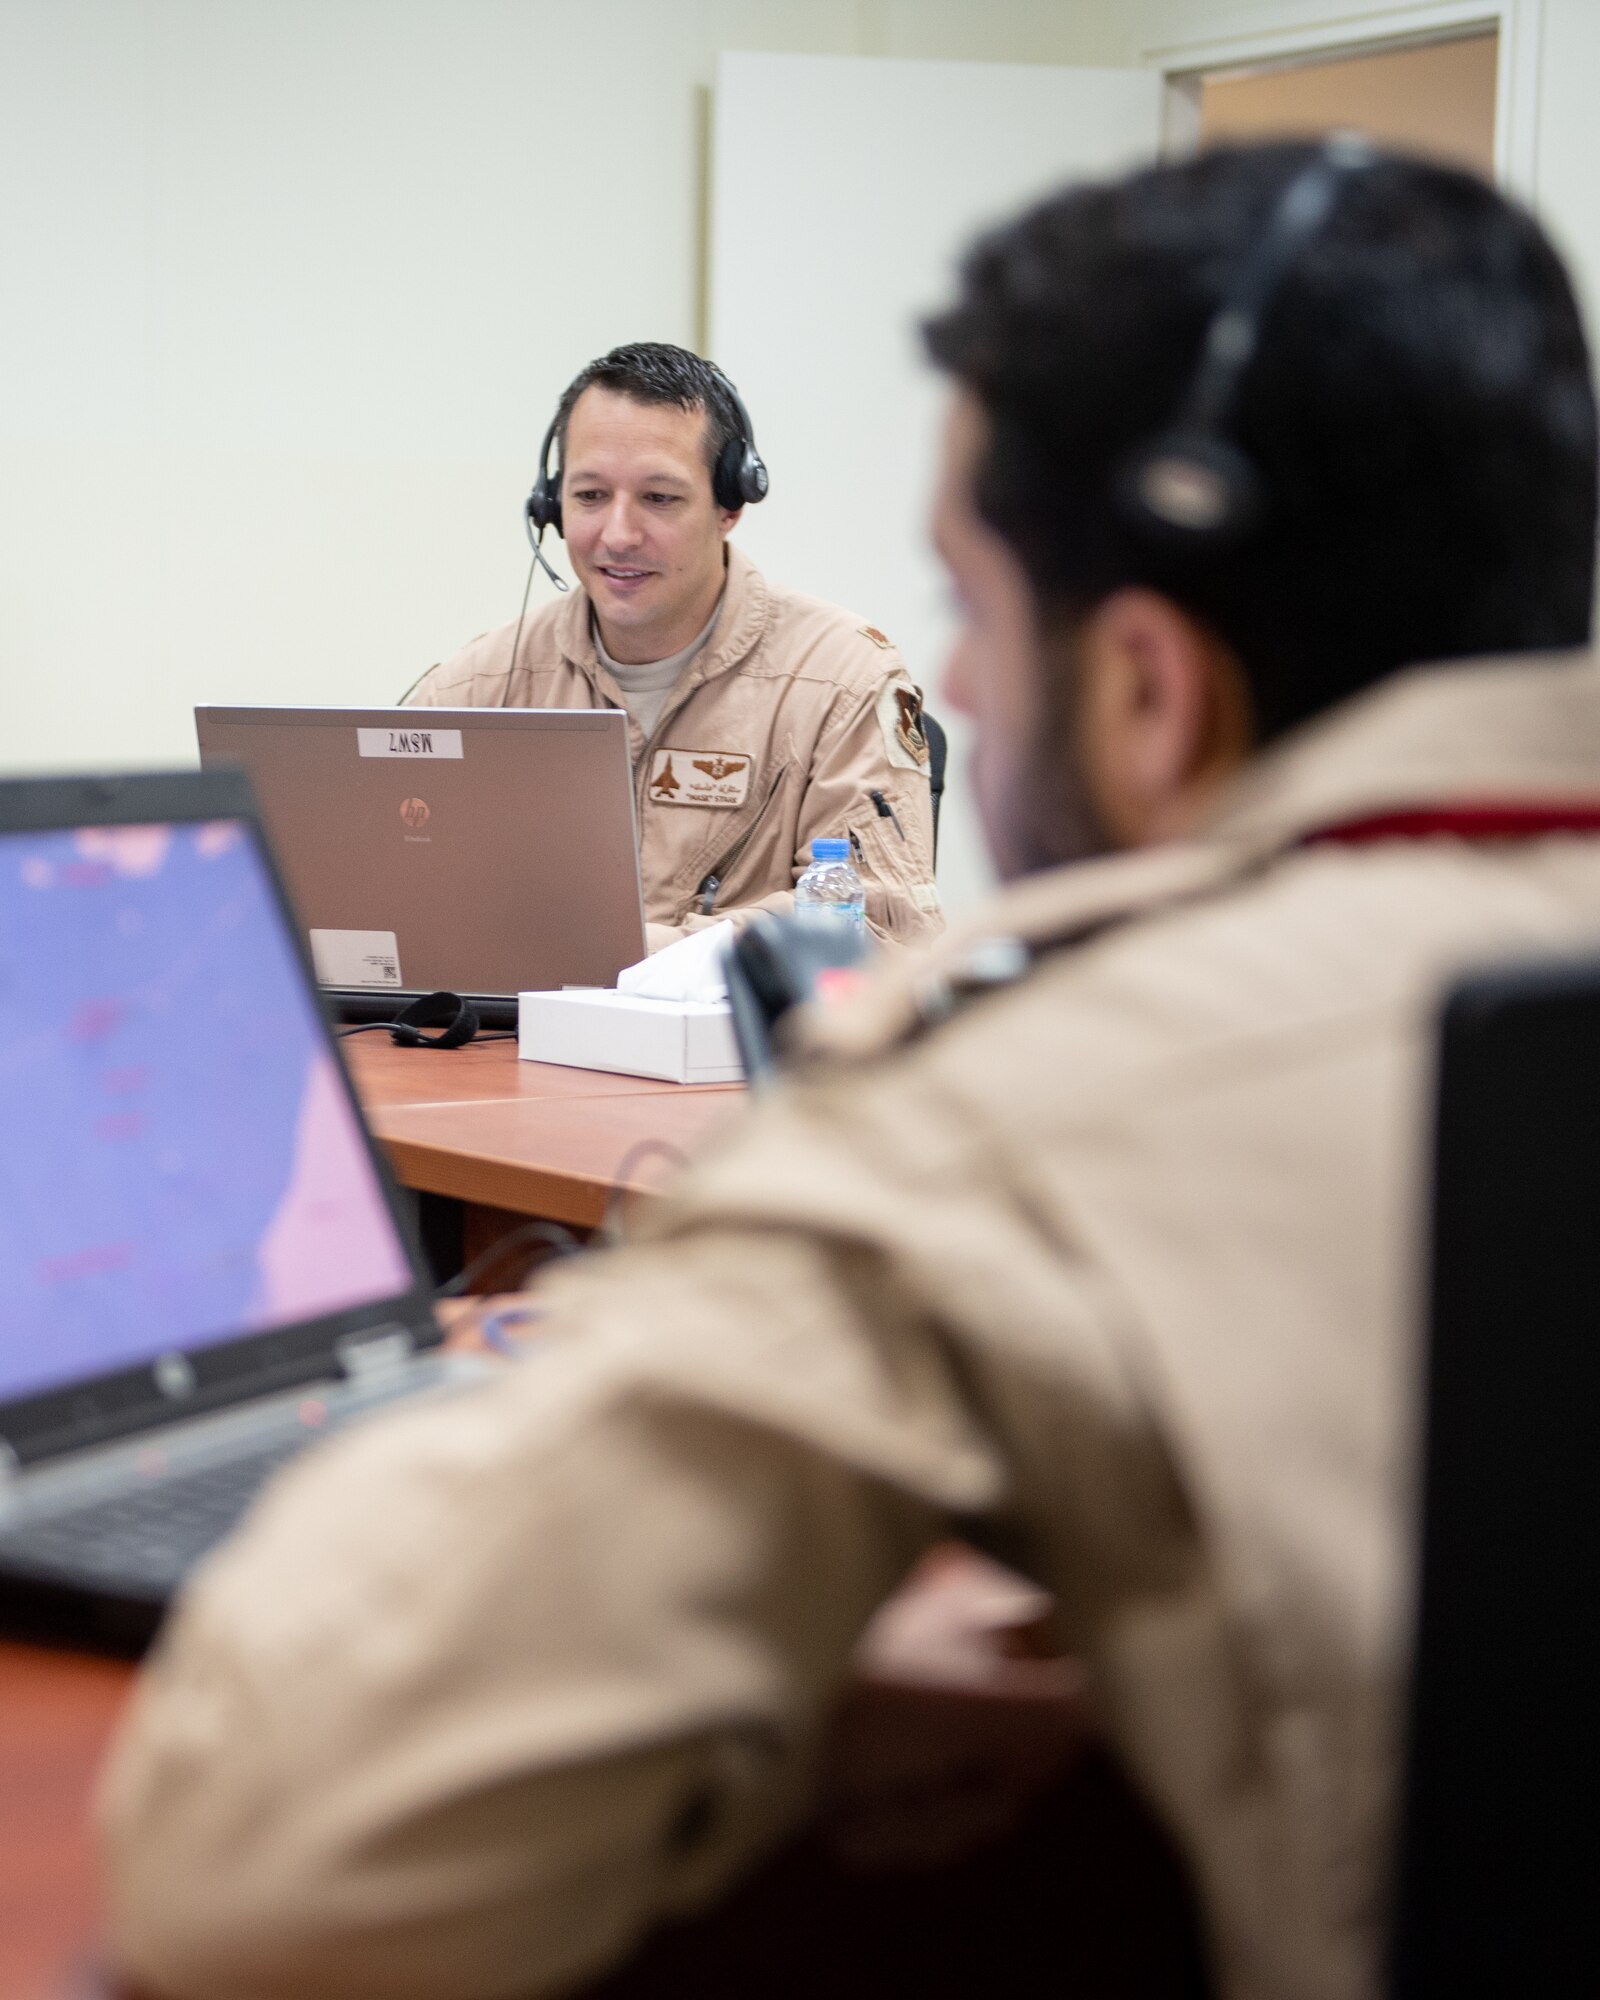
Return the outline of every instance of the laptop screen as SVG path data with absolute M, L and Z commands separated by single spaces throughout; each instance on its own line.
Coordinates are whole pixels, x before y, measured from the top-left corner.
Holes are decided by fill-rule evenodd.
M 205 1346 L 406 1294 L 413 1273 L 252 833 L 242 821 L 216 821 L 0 833 L 0 1249 L 0 1403 Z

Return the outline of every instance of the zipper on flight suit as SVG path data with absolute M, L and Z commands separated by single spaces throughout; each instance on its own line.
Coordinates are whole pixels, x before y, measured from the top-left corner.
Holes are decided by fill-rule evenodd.
M 695 893 L 700 915 L 708 916 L 713 913 L 717 897 L 727 873 L 739 860 L 765 816 L 782 782 L 784 768 L 781 764 L 767 794 L 754 817 L 734 844 L 702 879 Z
M 705 684 L 707 677 L 702 673 L 687 686 L 681 680 L 658 717 L 654 728 L 642 744 L 634 771 L 636 809 L 642 836 L 643 817 L 647 807 L 647 787 L 650 756 L 659 738 L 687 704 L 694 691 Z M 771 787 L 756 815 L 736 842 L 702 879 L 694 894 L 701 914 L 710 916 L 727 872 L 736 863 L 766 814 L 781 784 L 784 768 L 780 765 Z M 693 674 L 701 663 L 697 661 L 689 671 Z
M 702 677 L 691 687 L 684 687 L 681 682 L 675 687 L 657 719 L 655 727 L 643 742 L 634 769 L 636 808 L 642 835 L 650 757 L 659 738 L 687 704 L 691 694 L 706 683 Z M 690 673 L 696 669 L 697 662 L 691 664 Z

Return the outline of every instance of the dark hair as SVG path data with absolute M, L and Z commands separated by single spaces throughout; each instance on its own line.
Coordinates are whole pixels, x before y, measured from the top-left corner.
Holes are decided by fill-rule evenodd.
M 978 241 L 963 262 L 959 300 L 924 328 L 933 359 L 974 393 L 989 418 L 989 443 L 975 482 L 978 509 L 1018 554 L 1047 614 L 1073 620 L 1123 584 L 1156 587 L 1206 622 L 1241 658 L 1263 741 L 1406 663 L 1583 644 L 1590 629 L 1596 525 L 1596 415 L 1583 330 L 1563 265 L 1534 221 L 1469 174 L 1386 154 L 1343 179 L 1332 214 L 1300 251 L 1269 302 L 1226 430 L 1260 471 L 1265 501 L 1255 528 L 1235 545 L 1202 553 L 1161 547 L 1122 514 L 1112 498 L 1117 470 L 1131 448 L 1170 427 L 1182 406 L 1208 324 L 1290 181 L 1315 154 L 1307 144 L 1229 148 L 1058 195 Z
M 619 346 L 588 364 L 567 387 L 557 407 L 555 433 L 560 455 L 564 461 L 568 425 L 573 408 L 583 391 L 597 385 L 644 404 L 667 405 L 706 412 L 704 450 L 708 469 L 713 473 L 726 444 L 745 435 L 732 385 L 714 364 L 684 348 L 665 343 L 644 342 Z

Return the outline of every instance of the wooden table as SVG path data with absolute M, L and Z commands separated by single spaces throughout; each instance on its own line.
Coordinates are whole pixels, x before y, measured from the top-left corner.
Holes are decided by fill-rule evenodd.
M 403 1184 L 468 1205 L 467 1251 L 531 1214 L 586 1228 L 599 1224 L 617 1195 L 649 1191 L 710 1133 L 739 1114 L 743 1093 L 737 1086 L 689 1087 L 518 1061 L 512 1042 L 473 1045 L 458 1051 L 403 1050 L 379 1035 L 363 1035 L 344 1046 L 370 1121 Z M 93 1953 L 95 1895 L 87 1810 L 102 1753 L 132 1683 L 130 1666 L 0 1641 L 0 2000 L 68 2000 L 77 1968 Z
M 372 1125 L 403 1185 L 515 1216 L 539 1216 L 588 1229 L 601 1223 L 618 1195 L 648 1191 L 743 1106 L 742 1086 L 686 1086 L 519 1060 L 512 1042 L 473 1045 L 453 1051 L 403 1049 L 378 1036 L 364 1035 L 346 1043 L 345 1052 Z
M 65 2000 L 74 1969 L 90 1957 L 96 1930 L 95 1885 L 88 1808 L 98 1764 L 129 1690 L 133 1670 L 127 1665 L 17 1645 L 0 1644 L 0 1995 L 5 2000 Z
M 92 1975 L 98 1924 L 95 1860 L 90 1821 L 91 1803 L 103 1755 L 133 1686 L 134 1665 L 38 1646 L 0 1641 L 0 2000 L 72 2000 L 99 1985 Z M 495 1301 L 446 1302 L 439 1311 L 454 1344 L 476 1346 L 476 1321 Z

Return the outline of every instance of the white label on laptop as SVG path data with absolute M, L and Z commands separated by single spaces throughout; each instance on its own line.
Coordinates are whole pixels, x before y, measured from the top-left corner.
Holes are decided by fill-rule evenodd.
M 464 757 L 462 735 L 460 729 L 418 728 L 397 729 L 381 728 L 357 728 L 359 754 L 365 758 L 428 758 L 460 760 Z
M 371 930 L 311 929 L 308 935 L 318 984 L 334 987 L 366 986 L 399 988 L 402 984 L 396 934 Z

